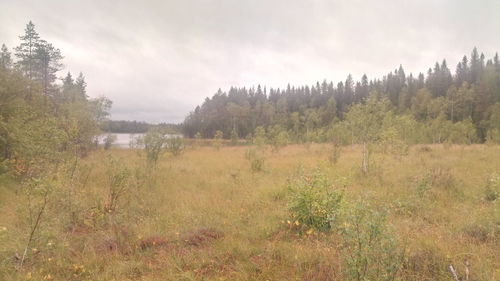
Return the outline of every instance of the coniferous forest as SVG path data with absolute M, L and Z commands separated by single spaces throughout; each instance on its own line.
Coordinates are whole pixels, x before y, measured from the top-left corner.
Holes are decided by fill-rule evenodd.
M 195 63 L 167 73 L 175 78 L 157 83 L 152 74 L 157 69 L 167 69 L 157 57 L 145 63 L 156 47 L 166 57 L 165 46 L 157 37 L 145 42 L 129 42 L 130 30 L 125 30 L 122 40 L 116 23 L 111 32 L 102 25 L 90 29 L 86 13 L 81 35 L 92 49 L 98 37 L 104 47 L 82 51 L 88 82 L 101 87 L 88 87 L 85 75 L 65 72 L 63 52 L 39 34 L 30 20 L 14 47 L 1 46 L 0 55 L 0 281 L 80 281 L 99 280 L 184 281 L 259 280 L 288 281 L 483 281 L 500 280 L 500 65 L 498 53 L 489 59 L 475 48 L 453 68 L 444 60 L 422 74 L 408 74 L 401 66 L 380 79 L 369 79 L 366 74 L 358 82 L 350 75 L 340 83 L 324 81 L 308 86 L 232 88 L 218 92 L 193 110 L 181 124 L 121 120 L 111 120 L 111 100 L 94 92 L 114 79 L 115 107 L 121 106 L 122 115 L 179 119 L 172 111 L 181 110 L 185 101 L 161 97 L 155 93 L 178 95 L 167 82 L 184 85 L 214 65 L 205 58 L 216 51 L 200 52 L 202 63 L 190 56 L 199 51 L 181 45 L 179 61 Z M 97 63 L 104 50 L 113 50 L 118 67 L 109 62 Z M 143 39 L 168 29 L 149 30 L 138 24 Z M 101 67 L 117 70 L 100 79 L 92 79 Z M 137 1 L 137 7 L 128 2 L 129 7 L 151 8 L 149 15 L 157 15 L 158 10 Z M 169 110 L 152 102 L 179 101 Z M 50 22 L 53 38 L 65 30 Z M 122 67 L 138 56 L 142 61 L 129 68 Z M 76 33 L 70 27 L 71 35 L 56 42 L 71 42 Z M 128 51 L 123 53 L 109 47 L 115 42 Z M 133 96 L 141 96 L 128 106 L 125 101 Z M 128 143 L 117 143 L 125 135 Z M 97 10 L 94 1 L 89 11 Z M 187 68 L 188 78 L 181 75 Z M 126 0 L 118 8 L 127 6 Z
M 378 116 L 381 126 L 385 117 L 385 127 L 397 124 L 398 134 L 405 134 L 405 139 L 411 143 L 481 143 L 487 141 L 500 142 L 500 65 L 498 53 L 492 58 L 487 58 L 474 47 L 470 56 L 465 55 L 453 70 L 446 61 L 438 62 L 424 74 L 415 75 L 406 73 L 402 66 L 379 79 L 370 79 L 364 74 L 360 81 L 354 81 L 350 74 L 347 79 L 336 84 L 327 81 L 319 82 L 310 86 L 295 86 L 289 85 L 283 89 L 268 88 L 261 86 L 246 88 L 230 88 L 226 93 L 219 89 L 212 98 L 206 98 L 202 105 L 197 107 L 184 121 L 184 132 L 187 137 L 193 137 L 198 133 L 205 138 L 212 138 L 219 129 L 226 138 L 235 137 L 244 138 L 252 136 L 257 128 L 264 129 L 266 133 L 271 136 L 283 131 L 288 134 L 290 141 L 297 142 L 323 142 L 335 140 L 344 144 L 358 142 L 352 133 L 354 120 L 349 119 L 349 114 L 354 108 L 374 102 L 384 103 L 383 114 Z

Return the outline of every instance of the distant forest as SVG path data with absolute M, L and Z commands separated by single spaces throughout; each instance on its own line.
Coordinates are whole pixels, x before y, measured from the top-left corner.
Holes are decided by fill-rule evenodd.
M 264 129 L 267 134 L 274 134 L 279 131 L 287 132 L 290 141 L 297 142 L 315 141 L 320 142 L 330 141 L 334 138 L 343 143 L 356 142 L 353 135 L 353 120 L 347 120 L 350 112 L 357 106 L 365 106 L 369 100 L 378 101 L 388 105 L 378 108 L 399 121 L 405 119 L 398 133 L 412 130 L 412 135 L 404 137 L 411 143 L 466 143 L 491 141 L 500 142 L 500 66 L 498 53 L 492 58 L 487 60 L 475 47 L 469 57 L 463 56 L 453 75 L 446 61 L 438 62 L 424 74 L 407 74 L 401 66 L 380 79 L 370 79 L 364 74 L 360 81 L 354 81 L 350 74 L 347 79 L 336 84 L 326 81 L 318 82 L 314 85 L 296 87 L 289 85 L 284 89 L 278 89 L 262 87 L 242 88 L 231 87 L 227 93 L 220 90 L 211 98 L 206 98 L 204 102 L 186 117 L 183 126 L 184 136 L 211 138 L 220 130 L 225 138 L 251 138 L 257 128 Z M 382 124 L 385 118 L 383 114 L 379 120 Z
M 172 134 L 181 134 L 181 125 L 177 124 L 160 123 L 156 125 L 145 122 L 136 121 L 116 120 L 105 120 L 101 125 L 101 130 L 105 132 L 114 133 L 128 133 L 132 134 L 139 133 L 145 133 L 153 126 L 162 128 Z

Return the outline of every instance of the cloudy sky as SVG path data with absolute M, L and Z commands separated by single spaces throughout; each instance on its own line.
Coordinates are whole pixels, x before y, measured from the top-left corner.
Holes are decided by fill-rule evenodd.
M 27 22 L 33 20 L 41 36 L 62 50 L 66 70 L 74 73 L 83 72 L 87 79 L 89 96 L 105 95 L 114 101 L 112 118 L 156 122 L 181 122 L 190 111 L 219 88 L 225 90 L 232 86 L 250 86 L 260 84 L 275 87 L 284 87 L 288 83 L 295 85 L 311 84 L 324 79 L 336 81 L 343 80 L 350 73 L 358 80 L 364 72 L 370 77 L 379 77 L 402 64 L 407 72 L 423 72 L 437 60 L 447 59 L 453 70 L 458 60 L 477 46 L 488 58 L 500 49 L 500 0 L 424 0 L 416 1 L 394 0 L 183 0 L 115 0 L 30 0 L 0 0 L 0 42 L 10 47 L 16 46 Z

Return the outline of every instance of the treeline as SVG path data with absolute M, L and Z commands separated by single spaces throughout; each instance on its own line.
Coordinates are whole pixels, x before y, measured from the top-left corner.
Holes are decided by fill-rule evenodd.
M 365 74 L 360 81 L 354 81 L 350 74 L 345 81 L 337 83 L 323 81 L 311 86 L 294 87 L 289 85 L 284 89 L 275 89 L 258 86 L 257 88 L 230 88 L 228 92 L 219 91 L 211 98 L 206 98 L 203 104 L 188 115 L 183 124 L 184 136 L 211 138 L 220 130 L 225 138 L 245 137 L 249 139 L 254 135 L 257 128 L 264 129 L 268 135 L 275 135 L 281 131 L 285 132 L 292 142 L 325 142 L 334 139 L 346 143 L 357 142 L 353 132 L 357 129 L 346 118 L 356 105 L 364 105 L 371 99 L 384 103 L 383 112 L 409 121 L 402 129 L 415 131 L 410 142 L 418 143 L 469 142 L 500 141 L 500 66 L 498 54 L 488 60 L 475 47 L 469 57 L 464 56 L 452 74 L 445 60 L 429 69 L 426 75 L 422 73 L 416 76 L 412 74 L 407 75 L 402 66 L 380 79 L 369 80 Z M 405 127 L 411 124 L 412 128 Z
M 145 122 L 132 121 L 120 120 L 108 120 L 101 125 L 101 129 L 105 132 L 114 133 L 128 133 L 132 134 L 139 133 L 144 133 L 148 131 L 151 125 Z
M 75 78 L 69 73 L 62 79 L 58 79 L 57 74 L 63 67 L 62 62 L 63 57 L 60 51 L 50 43 L 40 38 L 33 23 L 29 22 L 26 27 L 24 35 L 20 36 L 20 44 L 11 51 L 3 44 L 0 53 L 0 173 L 8 170 L 12 170 L 21 175 L 35 175 L 43 170 L 48 170 L 48 165 L 57 164 L 67 156 L 78 157 L 84 155 L 95 146 L 96 136 L 100 131 L 99 126 L 107 117 L 112 102 L 105 98 L 90 99 L 87 95 L 85 78 L 81 73 Z
M 145 122 L 138 121 L 116 120 L 108 120 L 103 122 L 100 127 L 102 131 L 112 133 L 128 133 L 130 134 L 145 133 L 153 127 L 158 127 L 171 134 L 180 134 L 182 130 L 181 129 L 181 125 L 177 124 L 164 123 L 156 124 L 152 124 Z

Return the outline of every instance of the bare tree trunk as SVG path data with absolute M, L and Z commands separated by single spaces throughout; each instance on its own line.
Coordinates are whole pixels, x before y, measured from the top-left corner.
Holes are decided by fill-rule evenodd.
M 449 265 L 448 269 L 452 275 L 454 280 L 455 281 L 460 281 L 460 278 L 459 280 L 458 275 L 454 267 L 452 266 L 454 265 Z

